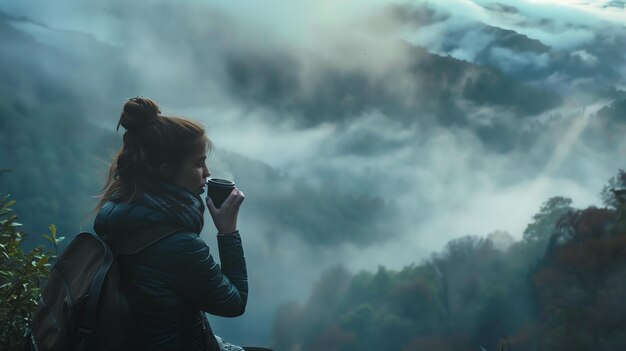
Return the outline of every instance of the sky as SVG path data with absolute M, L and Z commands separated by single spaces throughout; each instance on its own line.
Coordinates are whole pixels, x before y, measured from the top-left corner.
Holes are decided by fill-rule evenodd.
M 383 265 L 394 270 L 424 259 L 454 238 L 503 230 L 518 239 L 543 202 L 554 195 L 570 197 L 575 207 L 602 206 L 599 195 L 602 186 L 624 166 L 624 118 L 614 113 L 601 120 L 596 113 L 626 95 L 626 10 L 625 1 L 403 1 L 363 0 L 177 1 L 7 1 L 0 3 L 5 22 L 54 54 L 49 58 L 32 58 L 42 72 L 60 86 L 69 87 L 103 109 L 85 118 L 113 132 L 123 101 L 138 94 L 155 99 L 164 113 L 202 120 L 216 148 L 208 160 L 212 175 L 234 179 L 248 196 L 240 214 L 240 226 L 251 269 L 252 307 L 239 321 L 215 319 L 218 332 L 239 341 L 267 341 L 269 328 L 259 330 L 245 340 L 241 335 L 261 319 L 270 320 L 275 306 L 289 300 L 303 301 L 323 270 L 340 262 L 354 272 Z M 202 234 L 209 245 L 214 245 L 210 226 Z M 15 50 L 15 58 L 29 53 Z

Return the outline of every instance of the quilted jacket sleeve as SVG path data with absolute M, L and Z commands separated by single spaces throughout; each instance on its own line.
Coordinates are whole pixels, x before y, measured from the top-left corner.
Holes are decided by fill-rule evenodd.
M 196 234 L 193 239 L 186 243 L 182 251 L 182 284 L 181 289 L 185 299 L 192 302 L 200 309 L 211 314 L 226 317 L 235 317 L 244 314 L 247 302 L 248 292 L 247 269 L 240 235 L 236 233 L 227 235 L 219 235 L 217 239 L 221 265 L 215 262 L 210 250 L 206 243 Z

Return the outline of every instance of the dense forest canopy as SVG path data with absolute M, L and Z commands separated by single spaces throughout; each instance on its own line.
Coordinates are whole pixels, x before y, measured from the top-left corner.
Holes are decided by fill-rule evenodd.
M 376 272 L 362 271 L 352 275 L 342 265 L 327 271 L 317 283 L 306 304 L 293 303 L 282 305 L 274 322 L 274 337 L 278 349 L 291 350 L 501 350 L 616 350 L 626 345 L 626 327 L 624 295 L 626 291 L 626 199 L 605 193 L 605 205 L 613 207 L 577 209 L 570 207 L 571 199 L 560 197 L 549 198 L 527 226 L 522 240 L 509 242 L 508 246 L 498 248 L 490 237 L 466 236 L 448 242 L 444 250 L 417 264 L 413 264 L 398 271 L 389 270 L 381 265 Z M 626 187 L 626 172 L 621 170 L 606 186 Z

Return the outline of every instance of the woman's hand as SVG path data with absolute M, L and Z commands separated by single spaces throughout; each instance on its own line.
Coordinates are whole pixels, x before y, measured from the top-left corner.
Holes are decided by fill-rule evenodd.
M 217 229 L 219 234 L 231 233 L 237 230 L 237 218 L 239 209 L 245 198 L 244 193 L 235 187 L 220 207 L 221 208 L 216 208 L 209 196 L 206 196 L 206 203 L 210 214 Z

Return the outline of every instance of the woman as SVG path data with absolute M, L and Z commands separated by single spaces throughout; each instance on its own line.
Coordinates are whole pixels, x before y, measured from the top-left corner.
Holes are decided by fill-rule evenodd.
M 118 259 L 122 272 L 125 295 L 134 314 L 134 339 L 141 343 L 136 348 L 150 350 L 219 350 L 220 346 L 209 325 L 204 312 L 226 317 L 235 317 L 244 314 L 248 295 L 247 272 L 240 234 L 237 228 L 238 211 L 246 196 L 235 187 L 220 208 L 216 208 L 207 195 L 206 203 L 216 229 L 221 266 L 215 262 L 209 248 L 199 236 L 203 226 L 204 205 L 201 196 L 210 173 L 205 163 L 206 153 L 213 147 L 201 125 L 187 119 L 160 115 L 159 107 L 153 100 L 137 97 L 126 102 L 117 127 L 124 126 L 123 146 L 113 159 L 100 201 L 93 212 L 98 212 L 93 226 L 97 234 L 106 240 L 122 240 L 147 227 L 166 223 L 177 224 L 186 229 L 165 237 L 134 255 L 122 256 Z

